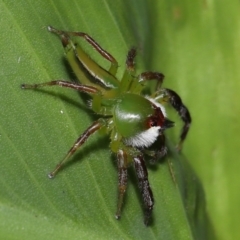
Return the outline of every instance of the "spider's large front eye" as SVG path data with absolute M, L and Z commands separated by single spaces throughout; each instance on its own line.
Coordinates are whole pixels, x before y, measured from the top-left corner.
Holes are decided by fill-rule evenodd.
M 147 119 L 147 128 L 156 127 L 162 127 L 159 129 L 163 130 L 167 128 L 173 127 L 175 123 L 170 120 L 166 118 L 159 115 L 160 116 L 152 116 Z
M 156 107 L 154 107 L 154 114 L 147 118 L 146 125 L 147 128 L 156 127 L 160 127 L 162 128 L 164 124 L 165 119 L 163 114 L 160 108 Z
M 156 119 L 150 119 L 147 123 L 148 127 L 150 128 L 151 127 L 158 126 L 158 123 Z

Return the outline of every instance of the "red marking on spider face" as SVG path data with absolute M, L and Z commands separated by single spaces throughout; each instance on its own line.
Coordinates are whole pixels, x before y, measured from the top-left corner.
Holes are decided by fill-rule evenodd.
M 149 117 L 148 118 L 146 122 L 147 128 L 155 127 L 157 126 L 162 127 L 164 123 L 165 119 L 163 114 L 160 108 L 155 106 L 154 104 L 153 107 L 155 111 L 154 114 Z

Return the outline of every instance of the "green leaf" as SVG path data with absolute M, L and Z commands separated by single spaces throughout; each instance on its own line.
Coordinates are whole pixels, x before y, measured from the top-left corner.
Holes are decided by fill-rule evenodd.
M 237 134 L 239 127 L 237 116 L 240 111 L 238 101 L 239 73 L 239 2 L 235 1 L 228 5 L 218 1 L 209 2 L 169 1 L 89 1 L 85 0 L 73 1 L 8 1 L 0 0 L 0 24 L 1 28 L 0 49 L 0 92 L 1 100 L 0 123 L 0 182 L 0 235 L 2 239 L 196 239 L 212 239 L 211 224 L 206 215 L 203 191 L 195 175 L 183 156 L 178 156 L 170 145 L 169 156 L 164 162 L 149 168 L 149 179 L 153 190 L 155 201 L 152 224 L 148 227 L 143 226 L 143 209 L 141 197 L 138 191 L 133 170 L 129 169 L 130 179 L 121 220 L 117 222 L 114 217 L 117 200 L 117 177 L 115 159 L 108 147 L 108 139 L 97 135 L 92 137 L 57 176 L 54 180 L 48 180 L 47 175 L 64 156 L 78 136 L 87 128 L 96 116 L 92 116 L 86 105 L 85 96 L 67 89 L 54 88 L 38 91 L 22 91 L 19 84 L 44 82 L 53 79 L 70 79 L 74 78 L 64 62 L 62 45 L 58 39 L 46 30 L 46 26 L 51 25 L 60 29 L 84 31 L 88 33 L 117 59 L 120 65 L 118 77 L 122 75 L 127 51 L 132 46 L 138 46 L 138 71 L 155 70 L 163 72 L 166 77 L 164 86 L 174 89 L 179 93 L 190 110 L 193 118 L 193 125 L 184 147 L 184 153 L 199 175 L 206 190 L 207 206 L 218 236 L 222 239 L 238 239 L 240 234 L 238 230 L 238 217 L 240 197 L 237 170 L 240 164 L 237 160 Z M 179 132 L 179 126 L 168 135 L 171 142 L 176 143 Z M 93 51 L 89 51 L 90 56 L 103 64 L 107 64 Z
M 239 140 L 238 134 L 240 127 L 238 120 L 240 109 L 239 104 L 240 74 L 239 70 L 240 59 L 239 54 L 240 50 L 239 37 L 240 22 L 239 15 L 239 1 L 231 1 L 230 5 L 220 1 L 191 2 L 186 1 L 178 2 L 170 3 L 166 7 L 159 3 L 156 9 L 163 8 L 159 13 L 160 19 L 156 21 L 154 27 L 158 32 L 152 37 L 158 40 L 153 46 L 161 58 L 158 63 L 154 58 L 152 63 L 154 68 L 161 66 L 166 77 L 164 86 L 177 90 L 181 95 L 191 112 L 193 120 L 192 127 L 184 148 L 184 152 L 199 176 L 206 192 L 207 209 L 214 225 L 219 239 L 236 239 L 240 238 L 239 223 L 239 204 L 240 200 L 239 183 L 239 175 L 240 163 L 238 159 Z M 176 137 L 176 131 L 172 134 Z

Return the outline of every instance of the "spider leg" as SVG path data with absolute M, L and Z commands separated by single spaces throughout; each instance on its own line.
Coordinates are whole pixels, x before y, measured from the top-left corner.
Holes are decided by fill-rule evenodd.
M 22 83 L 21 88 L 26 89 L 30 89 L 42 87 L 49 86 L 58 86 L 75 89 L 76 90 L 78 91 L 87 93 L 92 94 L 96 94 L 100 92 L 98 89 L 92 86 L 83 85 L 78 83 L 76 83 L 60 80 L 56 80 L 52 81 L 43 83 L 35 84 L 23 84 Z
M 150 185 L 149 185 L 147 168 L 146 167 L 143 157 L 140 155 L 138 156 L 133 158 L 134 162 L 134 165 L 138 180 L 138 183 L 143 199 L 146 209 L 145 213 L 145 217 L 144 221 L 145 225 L 148 225 L 149 219 L 150 219 L 153 208 L 154 202 L 152 191 Z
M 185 139 L 188 133 L 191 123 L 191 116 L 189 111 L 185 105 L 183 103 L 180 97 L 175 91 L 168 89 L 162 89 L 164 101 L 166 97 L 166 101 L 170 103 L 172 107 L 176 110 L 181 119 L 184 123 L 180 136 L 180 140 L 177 146 L 178 151 L 180 151 L 182 147 L 183 142 Z
M 167 148 L 165 144 L 165 137 L 163 133 L 161 134 L 160 134 L 155 143 L 152 144 L 149 148 L 145 149 L 144 148 L 144 153 L 151 158 L 149 160 L 151 164 L 156 164 L 158 160 L 164 157 L 167 153 Z
M 60 162 L 59 162 L 53 171 L 48 174 L 49 179 L 50 178 L 53 178 L 66 161 L 75 153 L 75 151 L 79 149 L 85 142 L 89 137 L 90 136 L 98 130 L 104 125 L 103 122 L 102 123 L 100 119 L 99 120 L 94 122 L 91 126 L 86 129 L 83 133 L 76 141 L 72 147 L 68 152 L 64 159 Z
M 96 41 L 87 34 L 83 32 L 71 32 L 58 30 L 52 27 L 53 26 L 48 26 L 48 30 L 51 32 L 56 33 L 56 34 L 61 36 L 62 42 L 65 47 L 66 43 L 66 40 L 68 40 L 68 37 L 66 36 L 75 36 L 83 38 L 96 50 L 99 54 L 111 63 L 111 68 L 110 66 L 109 72 L 113 75 L 115 75 L 117 71 L 118 65 L 118 63 L 114 57 L 100 46 Z
M 127 70 L 130 72 L 136 71 L 135 70 L 135 64 L 134 60 L 136 56 L 137 53 L 136 48 L 132 47 L 134 48 L 132 48 L 128 51 L 127 58 L 125 63 L 126 63 Z
M 157 91 L 161 86 L 164 78 L 164 75 L 162 73 L 156 72 L 149 71 L 141 73 L 138 77 L 138 81 L 141 82 L 151 80 L 157 80 L 157 84 L 156 87 Z
M 127 156 L 125 152 L 122 151 L 124 150 L 119 150 L 117 154 L 118 168 L 118 189 L 119 193 L 118 198 L 118 202 L 116 216 L 115 214 L 116 219 L 120 219 L 121 215 L 121 212 L 123 201 L 124 196 L 126 191 L 127 185 Z
M 125 64 L 126 64 L 126 68 L 123 75 L 120 85 L 120 91 L 124 93 L 124 92 L 131 91 L 132 85 L 136 84 L 133 77 L 135 70 L 135 64 L 134 59 L 136 55 L 136 48 L 131 48 L 128 52 Z

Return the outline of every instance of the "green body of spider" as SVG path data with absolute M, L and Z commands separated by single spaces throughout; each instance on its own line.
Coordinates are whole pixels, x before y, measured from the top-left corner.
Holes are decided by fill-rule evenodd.
M 169 103 L 177 111 L 184 124 L 177 149 L 181 149 L 181 145 L 187 134 L 191 122 L 191 118 L 188 110 L 183 104 L 180 98 L 174 91 L 160 87 L 164 77 L 163 74 L 156 72 L 144 72 L 137 76 L 134 76 L 135 67 L 134 60 L 137 51 L 133 48 L 128 52 L 126 62 L 126 69 L 120 82 L 116 77 L 118 65 L 117 61 L 88 35 L 82 32 L 73 32 L 61 31 L 49 26 L 48 30 L 58 35 L 61 39 L 67 59 L 74 72 L 81 83 L 75 83 L 67 81 L 57 80 L 45 83 L 35 84 L 31 85 L 23 84 L 21 88 L 35 88 L 56 85 L 73 89 L 87 93 L 92 96 L 91 108 L 96 113 L 102 116 L 87 129 L 84 132 L 77 140 L 66 156 L 49 175 L 50 178 L 54 177 L 57 172 L 60 168 L 86 140 L 89 136 L 99 130 L 110 135 L 110 147 L 112 151 L 117 156 L 118 176 L 118 186 L 119 192 L 116 219 L 120 218 L 121 210 L 123 199 L 127 186 L 127 168 L 130 164 L 134 165 L 140 189 L 146 210 L 144 223 L 147 225 L 151 215 L 154 203 L 153 196 L 148 180 L 148 175 L 144 159 L 144 155 L 148 155 L 152 157 L 154 161 L 158 158 L 164 156 L 166 152 L 164 133 L 165 129 L 173 126 L 173 122 L 167 119 L 163 103 Z M 87 55 L 80 45 L 73 40 L 76 37 L 84 38 L 100 54 L 111 63 L 110 70 L 105 70 L 100 66 Z M 156 90 L 152 95 L 148 96 L 143 95 L 146 83 L 151 80 L 157 81 Z M 157 143 L 157 147 L 151 147 Z

